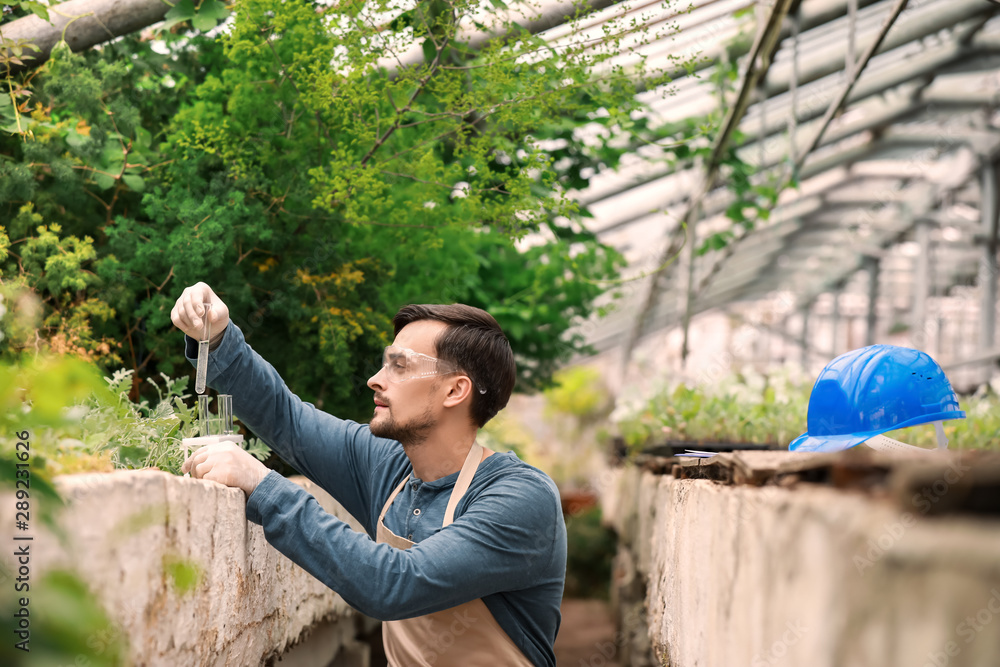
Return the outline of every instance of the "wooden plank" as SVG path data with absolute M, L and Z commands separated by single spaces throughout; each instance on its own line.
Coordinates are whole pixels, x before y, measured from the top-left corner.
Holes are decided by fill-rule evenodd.
M 909 454 L 880 452 L 862 447 L 834 453 L 804 453 L 785 451 L 736 451 L 705 458 L 639 456 L 644 468 L 658 474 L 669 474 L 679 479 L 702 479 L 729 485 L 776 485 L 791 487 L 801 483 L 821 484 L 839 488 L 886 494 L 905 511 L 933 514 L 955 512 L 1000 515 L 1000 452 L 939 451 L 931 450 Z
M 954 513 L 1000 516 L 1000 452 L 949 452 L 941 460 L 913 462 L 895 471 L 890 486 L 891 495 L 904 511 L 925 515 L 934 515 Z

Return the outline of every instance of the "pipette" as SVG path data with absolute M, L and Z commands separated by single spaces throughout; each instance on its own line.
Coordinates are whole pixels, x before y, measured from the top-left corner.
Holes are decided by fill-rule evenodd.
M 202 316 L 203 322 L 203 333 L 199 343 L 197 365 L 195 389 L 197 394 L 203 394 L 206 389 L 207 367 L 209 352 L 209 345 L 211 337 L 211 330 L 210 317 L 211 303 L 204 303 L 204 312 Z

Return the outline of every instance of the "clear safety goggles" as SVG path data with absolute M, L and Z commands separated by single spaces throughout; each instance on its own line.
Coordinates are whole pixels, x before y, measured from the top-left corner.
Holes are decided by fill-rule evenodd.
M 383 358 L 383 367 L 389 380 L 395 382 L 403 382 L 410 379 L 450 374 L 460 370 L 449 362 L 425 355 L 406 348 L 394 346 L 389 346 L 384 349 Z

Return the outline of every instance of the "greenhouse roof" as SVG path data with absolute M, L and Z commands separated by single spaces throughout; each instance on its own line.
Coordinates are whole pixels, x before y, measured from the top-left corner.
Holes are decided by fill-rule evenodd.
M 734 304 L 783 300 L 791 313 L 824 301 L 830 293 L 867 294 L 867 266 L 877 261 L 880 293 L 909 296 L 928 241 L 934 244 L 934 268 L 921 288 L 931 295 L 946 295 L 954 286 L 974 283 L 982 253 L 984 184 L 995 202 L 996 175 L 992 165 L 1000 148 L 1000 118 L 994 108 L 1000 98 L 1000 7 L 983 0 L 775 0 L 770 7 L 744 0 L 696 0 L 689 12 L 676 13 L 676 3 L 637 3 L 629 11 L 654 15 L 653 23 L 675 22 L 680 32 L 635 48 L 654 67 L 699 52 L 704 56 L 697 72 L 681 72 L 665 90 L 641 91 L 654 125 L 707 114 L 721 105 L 711 76 L 730 50 L 742 51 L 735 89 L 725 95 L 727 114 L 714 146 L 720 155 L 727 139 L 741 159 L 753 167 L 755 183 L 781 182 L 795 175 L 799 187 L 783 189 L 769 216 L 719 250 L 712 250 L 693 259 L 691 315 Z M 627 157 L 617 171 L 597 174 L 579 198 L 594 213 L 587 226 L 626 256 L 629 265 L 615 314 L 585 328 L 589 340 L 599 351 L 623 345 L 627 351 L 641 337 L 681 324 L 687 304 L 688 252 L 681 250 L 687 219 L 699 245 L 709 235 L 732 226 L 725 213 L 734 200 L 724 172 L 715 177 L 716 163 L 676 170 L 662 159 L 667 149 L 646 145 Z M 554 40 L 567 38 L 562 25 L 541 34 Z M 621 14 L 623 5 L 611 5 L 600 16 Z M 635 54 L 623 53 L 621 63 L 634 62 Z

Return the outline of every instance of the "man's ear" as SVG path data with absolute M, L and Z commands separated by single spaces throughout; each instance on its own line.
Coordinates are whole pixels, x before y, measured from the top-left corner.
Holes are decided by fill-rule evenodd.
M 448 390 L 443 403 L 444 407 L 452 408 L 459 405 L 469 397 L 473 390 L 473 385 L 471 379 L 464 375 L 458 375 L 449 382 L 447 388 Z

